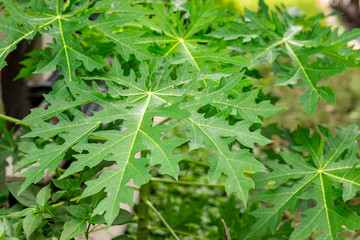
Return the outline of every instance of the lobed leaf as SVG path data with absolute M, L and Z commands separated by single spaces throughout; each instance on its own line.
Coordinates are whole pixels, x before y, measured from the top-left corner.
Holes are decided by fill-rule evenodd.
M 269 203 L 273 204 L 274 208 L 260 208 L 254 211 L 253 215 L 261 219 L 253 226 L 249 236 L 257 236 L 263 234 L 269 229 L 273 234 L 281 221 L 281 215 L 283 211 L 288 210 L 295 212 L 299 207 L 300 201 L 313 200 L 316 204 L 305 209 L 302 214 L 301 223 L 296 226 L 289 239 L 301 239 L 309 237 L 312 234 L 319 233 L 321 239 L 338 239 L 338 233 L 344 231 L 344 227 L 355 230 L 359 228 L 360 222 L 356 213 L 340 205 L 336 204 L 335 199 L 339 199 L 344 202 L 355 196 L 356 192 L 360 189 L 360 183 L 357 177 L 359 173 L 357 166 L 359 160 L 356 156 L 357 152 L 357 144 L 355 140 L 359 138 L 359 132 L 356 125 L 351 125 L 343 130 L 337 129 L 337 136 L 333 136 L 328 130 L 323 129 L 322 132 L 326 138 L 322 139 L 316 134 L 311 138 L 304 130 L 298 129 L 300 135 L 310 139 L 307 141 L 302 141 L 300 146 L 295 148 L 299 153 L 280 153 L 283 159 L 291 168 L 282 164 L 274 163 L 269 163 L 268 166 L 274 170 L 270 173 L 257 173 L 254 177 L 255 184 L 260 187 L 265 186 L 269 181 L 273 181 L 278 188 L 268 190 L 257 194 L 256 198 Z M 293 179 L 291 186 L 287 186 L 287 180 Z M 309 155 L 306 159 L 300 155 L 307 152 Z

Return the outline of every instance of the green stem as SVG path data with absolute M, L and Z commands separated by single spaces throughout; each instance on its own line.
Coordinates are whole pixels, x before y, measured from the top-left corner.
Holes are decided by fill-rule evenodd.
M 150 202 L 153 204 L 156 203 L 158 200 L 163 199 L 166 194 L 169 194 L 167 193 L 171 190 L 173 186 L 172 185 L 168 185 L 166 189 L 162 191 L 160 195 L 159 195 L 154 199 Z
M 94 226 L 89 232 L 89 234 L 93 232 L 95 232 L 103 230 L 108 228 L 108 226 L 96 225 L 98 226 Z
M 131 188 L 135 190 L 140 191 L 141 189 L 141 188 L 134 186 L 128 186 L 128 185 L 125 187 Z
M 173 229 L 174 232 L 182 235 L 189 236 L 195 239 L 205 240 L 209 240 L 209 239 L 198 236 L 187 232 L 185 232 L 178 230 Z M 170 231 L 166 228 L 160 227 L 149 227 L 150 230 L 157 230 Z
M 103 137 L 99 137 L 91 135 L 89 138 L 89 140 L 100 142 L 104 142 L 108 141 L 108 139 Z
M 53 204 L 50 206 L 55 208 L 60 206 L 64 204 L 66 202 L 64 201 L 54 204 Z M 80 196 L 70 199 L 70 202 L 74 202 L 80 199 Z
M 149 200 L 151 193 L 151 183 L 149 182 L 140 187 L 140 197 L 138 214 L 137 239 L 138 240 L 148 240 L 149 238 L 149 231 L 148 227 L 149 217 L 149 208 L 145 202 Z M 149 151 L 145 150 L 141 152 L 141 157 L 146 158 L 148 152 Z
M 147 200 L 146 203 L 154 212 L 160 219 L 176 240 L 180 240 L 174 231 L 162 216 L 152 204 L 151 202 Z
M 157 126 L 165 124 L 167 122 L 173 118 L 165 118 L 165 119 L 155 124 L 154 126 Z
M 85 235 L 85 239 L 88 240 L 89 238 L 89 232 L 91 224 L 88 224 L 87 231 L 86 229 Z
M 0 119 L 6 120 L 6 121 L 14 123 L 22 126 L 29 127 L 31 127 L 28 124 L 24 123 L 20 123 L 20 120 L 3 114 L 0 114 Z
M 185 185 L 198 186 L 215 187 L 223 187 L 226 185 L 222 184 L 218 184 L 202 183 L 201 183 L 185 181 L 175 181 L 166 179 L 156 178 L 151 178 L 151 181 L 154 182 L 167 183 L 172 184 Z
M 140 200 L 137 213 L 138 217 L 137 236 L 137 240 L 148 240 L 149 238 L 149 231 L 148 227 L 149 217 L 149 207 L 146 203 L 150 197 L 151 190 L 151 186 L 150 183 L 149 183 L 142 185 L 140 188 Z
M 109 228 L 107 226 L 97 227 L 102 225 L 96 225 L 98 226 L 94 226 L 89 232 L 90 233 L 95 232 L 105 229 Z

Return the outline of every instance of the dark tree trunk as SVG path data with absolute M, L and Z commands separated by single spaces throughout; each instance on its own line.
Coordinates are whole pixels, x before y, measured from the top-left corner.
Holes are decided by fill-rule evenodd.
M 358 0 L 351 0 L 348 4 L 347 1 L 339 0 L 332 0 L 331 3 L 332 8 L 337 12 L 341 13 L 342 15 L 341 19 L 345 26 L 350 30 L 354 28 L 359 28 L 360 26 L 360 5 L 359 7 L 360 1 Z
M 19 80 L 13 81 L 19 72 L 21 68 L 21 64 L 19 62 L 25 58 L 25 54 L 30 51 L 34 49 L 39 42 L 39 40 L 34 40 L 30 45 L 27 40 L 23 40 L 17 45 L 17 49 L 10 53 L 6 59 L 8 65 L 1 70 L 2 88 L 2 94 L 5 113 L 10 116 L 20 119 L 24 118 L 30 112 L 29 109 L 30 109 L 28 95 L 28 88 L 26 82 Z

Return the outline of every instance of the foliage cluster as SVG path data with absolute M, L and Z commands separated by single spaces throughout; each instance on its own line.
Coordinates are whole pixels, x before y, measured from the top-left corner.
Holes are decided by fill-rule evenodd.
M 359 67 L 359 52 L 348 46 L 348 42 L 360 36 L 360 29 L 342 33 L 320 25 L 323 15 L 311 17 L 280 7 L 272 10 L 261 0 L 257 12 L 246 10 L 244 14 L 238 15 L 220 7 L 216 1 L 170 1 L 149 3 L 145 1 L 79 0 L 75 1 L 39 0 L 19 1 L 3 0 L 4 17 L 0 19 L 0 29 L 5 36 L 0 42 L 0 67 L 6 67 L 5 58 L 22 39 L 30 40 L 45 35 L 54 38 L 46 47 L 33 53 L 18 78 L 25 78 L 33 73 L 61 70 L 61 78 L 55 82 L 50 93 L 45 96 L 48 107 L 33 109 L 30 114 L 18 123 L 23 126 L 20 140 L 15 140 L 2 120 L 1 158 L 3 167 L 7 156 L 14 156 L 14 172 L 20 172 L 25 181 L 7 183 L 7 188 L 18 203 L 7 209 L 1 209 L 0 235 L 5 239 L 70 239 L 84 233 L 86 238 L 104 224 L 111 226 L 137 221 L 140 227 L 136 230 L 130 225 L 129 234 L 145 240 L 150 229 L 152 239 L 162 239 L 166 236 L 180 239 L 220 239 L 224 237 L 236 239 L 339 239 L 348 237 L 360 228 L 359 208 L 357 202 L 360 183 L 356 141 L 360 134 L 355 124 L 333 132 L 322 125 L 315 129 L 298 128 L 294 133 L 273 125 L 262 127 L 263 120 L 285 109 L 274 106 L 277 99 L 263 93 L 254 83 L 262 79 L 261 66 L 271 63 L 271 71 L 278 77 L 277 84 L 307 89 L 299 100 L 307 113 L 313 114 L 320 99 L 334 104 L 335 96 L 331 88 L 319 82 L 326 77 L 336 75 L 352 67 Z M 120 208 L 120 203 L 133 204 L 135 187 L 128 182 L 140 187 L 141 201 L 132 214 Z M 54 175 L 46 186 L 37 186 L 46 173 Z M 276 148 L 272 148 L 272 139 L 276 134 L 283 140 Z M 96 105 L 101 110 L 89 112 L 83 111 L 88 104 Z M 2 203 L 7 201 L 8 190 L 1 191 Z M 222 228 L 221 218 L 228 224 L 228 230 Z M 129 239 L 124 235 L 116 239 Z M 149 216 L 149 210 L 155 213 Z

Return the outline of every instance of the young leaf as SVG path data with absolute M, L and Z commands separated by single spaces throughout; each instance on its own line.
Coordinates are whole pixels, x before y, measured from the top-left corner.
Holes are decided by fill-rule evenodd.
M 308 55 L 304 54 L 305 50 L 294 45 L 290 43 L 285 44 L 289 54 L 293 61 L 293 66 L 289 67 L 288 69 L 290 73 L 288 74 L 284 73 L 278 81 L 278 85 L 295 84 L 299 78 L 302 80 L 298 85 L 300 87 L 302 86 L 307 87 L 307 91 L 300 98 L 300 102 L 305 103 L 305 111 L 311 114 L 315 111 L 317 107 L 317 103 L 319 98 L 324 98 L 326 101 L 334 103 L 335 101 L 335 96 L 331 89 L 327 87 L 323 86 L 319 87 L 317 85 L 318 81 L 322 79 L 324 75 L 331 76 L 345 71 L 345 66 L 341 64 L 334 63 L 328 64 L 320 62 L 316 62 L 308 65 L 309 60 Z
M 36 206 L 36 196 L 40 190 L 41 188 L 37 186 L 33 185 L 31 185 L 24 191 L 19 194 L 19 191 L 23 183 L 21 182 L 10 182 L 6 184 L 8 185 L 7 186 L 12 195 L 22 204 L 25 206 L 30 207 Z
M 273 105 L 268 101 L 262 101 L 258 103 L 256 101 L 259 92 L 258 88 L 249 92 L 245 92 L 241 94 L 235 99 L 231 99 L 231 100 L 227 97 L 222 95 L 218 95 L 212 102 L 213 105 L 223 110 L 230 107 L 234 109 L 232 113 L 235 115 L 238 114 L 242 118 L 254 123 L 258 123 L 262 122 L 262 119 L 267 118 L 283 110 L 280 108 Z
M 51 198 L 51 192 L 50 185 L 46 185 L 48 186 L 42 188 L 39 192 L 36 197 L 36 201 L 37 205 L 40 205 L 38 206 L 43 207 L 47 201 Z
M 0 155 L 0 167 L 4 167 L 8 165 L 8 164 L 6 160 L 10 155 L 13 159 L 13 163 L 18 161 L 19 158 L 18 153 L 19 153 L 18 148 L 16 141 L 12 137 L 14 133 L 15 129 L 14 127 L 10 130 L 7 129 L 7 125 L 5 120 L 0 120 L 0 133 L 3 135 L 0 139 L 0 150 L 1 148 Z
M 87 217 L 89 214 L 91 209 L 89 205 L 87 204 L 80 204 L 76 205 L 72 205 L 64 207 L 67 212 L 73 216 L 77 218 L 83 219 Z
M 7 54 L 15 48 L 17 43 L 23 39 L 32 39 L 38 31 L 42 34 L 52 36 L 55 40 L 55 44 L 49 44 L 53 53 L 43 51 L 43 57 L 37 67 L 36 72 L 41 73 L 55 70 L 58 63 L 66 80 L 72 81 L 76 79 L 75 70 L 82 63 L 87 70 L 91 71 L 96 68 L 100 68 L 106 65 L 106 62 L 99 56 L 93 53 L 93 47 L 81 47 L 82 38 L 75 38 L 76 32 L 85 27 L 87 20 L 86 15 L 90 15 L 91 11 L 86 12 L 83 8 L 63 9 L 63 2 L 59 1 L 52 6 L 50 2 L 43 2 L 41 9 L 35 4 L 24 4 L 26 11 L 16 3 L 12 1 L 3 1 L 6 7 L 12 15 L 0 19 L 0 29 L 7 37 L 1 41 L 0 50 L 0 67 L 6 66 L 3 62 Z
M 41 215 L 37 214 L 29 214 L 24 218 L 23 223 L 23 228 L 26 236 L 27 236 L 28 239 L 32 233 L 41 225 L 43 219 L 42 219 Z
M 134 40 L 139 38 L 145 33 L 142 31 L 133 31 L 129 32 L 119 31 L 114 31 L 114 29 L 122 29 L 130 25 L 140 25 L 144 24 L 140 21 L 135 21 L 151 13 L 140 5 L 132 5 L 133 1 L 129 0 L 124 1 L 116 2 L 116 3 L 109 1 L 97 1 L 95 7 L 96 8 L 104 8 L 111 9 L 112 14 L 108 15 L 106 14 L 102 14 L 94 20 L 88 22 L 90 28 L 97 28 L 109 41 L 115 43 L 117 52 L 125 59 L 128 60 L 131 54 L 134 54 L 138 60 L 150 59 L 153 56 L 147 51 L 146 47 L 137 44 Z

